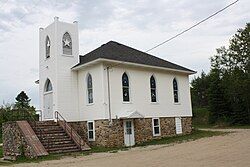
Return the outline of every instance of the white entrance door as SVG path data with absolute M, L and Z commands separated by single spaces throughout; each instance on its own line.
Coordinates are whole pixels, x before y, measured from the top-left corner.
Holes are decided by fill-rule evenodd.
M 176 134 L 182 134 L 182 125 L 181 118 L 180 117 L 176 117 L 175 119 L 176 129 Z
M 124 142 L 125 146 L 133 146 L 135 144 L 134 129 L 134 125 L 132 120 L 124 120 L 123 125 L 124 123 Z
M 52 93 L 48 93 L 44 94 L 44 119 L 53 119 L 53 93 L 51 92 Z

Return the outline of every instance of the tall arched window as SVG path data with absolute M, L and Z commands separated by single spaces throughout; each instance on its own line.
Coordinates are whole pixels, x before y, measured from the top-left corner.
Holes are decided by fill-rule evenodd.
M 45 43 L 46 53 L 46 58 L 49 58 L 50 56 L 50 49 L 51 45 L 49 37 L 47 35 Z
M 151 96 L 151 102 L 156 102 L 157 101 L 156 96 L 156 82 L 154 77 L 153 74 L 150 78 L 150 82 Z
M 52 91 L 53 87 L 52 89 L 52 85 L 49 79 L 47 79 L 45 83 L 45 92 L 49 92 Z
M 122 84 L 123 98 L 124 103 L 125 102 L 129 102 L 130 101 L 129 92 L 129 79 L 127 74 L 125 73 L 123 73 L 122 78 Z
M 174 78 L 173 81 L 173 90 L 174 98 L 174 102 L 177 103 L 179 102 L 178 91 L 178 84 L 176 78 Z
M 63 49 L 63 54 L 72 55 L 72 42 L 70 34 L 67 32 L 63 35 L 62 41 Z
M 89 74 L 88 73 L 87 80 L 87 88 L 88 102 L 89 104 L 93 103 L 93 91 L 92 76 Z

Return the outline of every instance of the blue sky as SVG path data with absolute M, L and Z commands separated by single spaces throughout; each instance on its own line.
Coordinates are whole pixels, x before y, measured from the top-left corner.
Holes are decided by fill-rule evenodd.
M 165 40 L 185 29 L 232 2 L 232 0 L 222 0 L 218 1 L 214 0 L 159 0 L 155 1 L 149 0 L 118 0 L 114 1 L 110 0 L 97 0 L 95 1 L 87 0 L 0 0 L 0 34 L 1 32 L 0 44 L 0 106 L 3 102 L 8 103 L 14 102 L 17 94 L 22 90 L 26 91 L 29 96 L 32 100 L 31 103 L 39 109 L 38 86 L 34 82 L 38 77 L 38 62 L 39 50 L 38 48 L 39 28 L 44 27 L 53 22 L 54 16 L 58 16 L 61 21 L 69 22 L 78 21 L 79 24 L 80 54 L 84 54 L 111 40 L 119 42 L 144 51 Z M 176 63 L 195 70 L 199 73 L 203 70 L 208 73 L 210 67 L 209 58 L 215 54 L 216 48 L 225 45 L 227 46 L 230 39 L 235 33 L 238 28 L 244 27 L 246 23 L 250 21 L 250 0 L 240 0 L 238 3 L 212 19 L 204 23 L 178 38 L 150 52 L 154 55 Z

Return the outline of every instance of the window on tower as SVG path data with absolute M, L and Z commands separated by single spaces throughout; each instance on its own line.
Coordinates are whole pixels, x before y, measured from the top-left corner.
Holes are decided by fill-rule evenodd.
M 47 35 L 45 43 L 46 48 L 45 46 L 46 50 L 46 58 L 49 58 L 50 56 L 50 49 L 51 45 L 49 37 Z
M 72 55 L 72 40 L 70 35 L 67 31 L 63 36 L 62 41 L 63 50 L 63 54 L 70 55 Z

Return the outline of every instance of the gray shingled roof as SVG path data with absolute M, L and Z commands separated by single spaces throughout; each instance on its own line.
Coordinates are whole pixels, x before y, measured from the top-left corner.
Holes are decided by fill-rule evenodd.
M 109 41 L 108 43 L 104 44 L 98 48 L 88 53 L 83 56 L 80 55 L 79 60 L 80 58 L 80 62 L 76 65 L 73 68 L 84 64 L 100 58 L 106 59 L 113 60 L 128 62 L 147 65 L 159 67 L 169 68 L 172 69 L 181 70 L 194 73 L 195 71 L 189 69 L 162 59 L 149 54 L 130 47 L 113 41 Z

